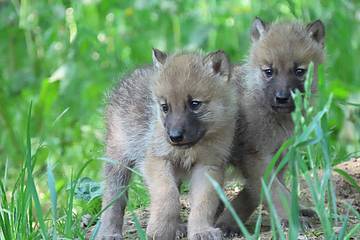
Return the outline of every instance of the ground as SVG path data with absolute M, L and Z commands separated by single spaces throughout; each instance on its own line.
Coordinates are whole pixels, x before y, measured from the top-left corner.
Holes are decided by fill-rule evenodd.
M 341 214 L 346 214 L 345 202 L 351 203 L 354 208 L 359 212 L 360 210 L 360 192 L 336 172 L 334 170 L 333 177 L 333 182 L 336 190 L 338 209 Z M 310 227 L 300 235 L 299 239 L 323 239 L 322 232 L 319 221 L 315 217 L 306 219 Z M 356 159 L 351 159 L 351 160 L 338 165 L 334 168 L 340 169 L 345 171 L 356 180 L 358 185 L 360 185 L 360 158 Z M 124 234 L 125 239 L 138 239 L 138 234 L 134 222 L 128 213 L 125 217 Z M 269 231 L 270 225 L 268 214 L 263 210 L 263 224 L 262 228 L 261 239 L 271 239 L 271 232 Z M 145 229 L 149 214 L 148 209 L 140 209 L 135 212 L 143 229 Z M 185 197 L 181 197 L 181 203 L 182 207 L 181 216 L 185 221 L 189 211 L 189 205 Z M 310 194 L 305 186 L 301 191 L 301 196 L 303 200 L 309 199 Z M 227 195 L 231 198 L 239 189 L 232 187 L 226 189 Z M 227 240 L 242 240 L 246 238 L 237 235 L 232 237 L 224 238 Z M 352 215 L 349 220 L 351 226 L 359 221 Z M 254 221 L 250 220 L 248 223 L 249 227 L 254 225 Z M 179 237 L 179 239 L 185 240 L 187 237 Z M 336 229 L 340 229 L 340 224 Z

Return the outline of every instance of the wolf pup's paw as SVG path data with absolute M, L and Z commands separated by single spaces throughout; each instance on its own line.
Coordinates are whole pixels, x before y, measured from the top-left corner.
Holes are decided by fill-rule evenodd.
M 237 224 L 234 219 L 230 216 L 228 212 L 225 212 L 225 215 L 224 213 L 220 216 L 215 225 L 215 227 L 220 228 L 222 231 L 225 237 L 229 237 L 237 235 L 240 233 L 240 230 Z
M 123 236 L 120 234 L 114 234 L 110 235 L 104 235 L 98 238 L 98 239 L 103 240 L 123 240 Z
M 175 239 L 176 237 L 176 228 L 177 224 L 171 224 L 167 225 L 159 223 L 155 223 L 151 224 L 149 223 L 147 227 L 146 233 L 148 239 L 165 240 Z
M 187 224 L 183 223 L 180 223 L 178 226 L 178 228 L 176 232 L 176 239 L 181 239 L 187 236 Z
M 225 237 L 231 237 L 239 234 L 240 232 L 240 230 L 237 224 L 232 225 L 222 222 L 218 222 L 217 224 L 216 222 L 216 227 L 219 227 L 222 231 Z
M 312 210 L 314 209 L 308 208 L 304 208 L 300 209 L 300 215 L 304 217 L 316 217 L 317 215 L 316 211 Z
M 189 239 L 192 240 L 221 240 L 223 239 L 223 235 L 221 230 L 218 228 L 208 228 L 201 232 L 193 234 Z
M 303 232 L 307 231 L 312 228 L 311 221 L 310 223 L 309 218 L 301 216 L 300 215 L 299 222 L 300 220 L 301 231 L 303 231 Z M 289 228 L 289 221 L 287 219 L 283 219 L 282 221 L 281 219 L 281 224 L 282 228 L 286 229 Z

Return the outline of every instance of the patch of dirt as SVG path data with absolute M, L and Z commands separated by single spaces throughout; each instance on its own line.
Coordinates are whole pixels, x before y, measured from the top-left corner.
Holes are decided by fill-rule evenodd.
M 340 214 L 346 214 L 348 208 L 346 204 L 350 204 L 358 211 L 360 211 L 360 192 L 348 182 L 338 173 L 334 170 L 333 175 L 333 183 L 336 189 L 337 205 Z M 298 239 L 324 239 L 319 220 L 315 217 L 306 217 L 306 222 L 309 227 L 300 235 Z M 339 169 L 347 172 L 360 186 L 360 158 L 345 162 L 334 167 L 334 169 Z M 261 239 L 271 239 L 270 222 L 267 212 L 258 210 L 250 219 L 247 223 L 249 229 L 254 228 L 257 214 L 261 213 L 263 215 Z M 126 214 L 124 224 L 124 239 L 138 239 L 138 235 L 135 224 L 130 214 Z M 148 209 L 138 209 L 135 213 L 139 221 L 142 228 L 146 230 L 146 224 L 149 217 L 149 213 Z M 184 195 L 181 199 L 181 207 L 182 205 L 181 214 L 182 219 L 185 223 L 189 212 L 189 204 Z M 236 195 L 241 189 L 237 186 L 231 185 L 224 190 L 230 198 Z M 301 192 L 301 197 L 306 203 L 310 196 L 309 190 L 305 187 Z M 359 223 L 359 219 L 352 215 L 349 217 L 349 225 L 353 225 Z M 225 238 L 227 240 L 241 240 L 246 239 L 239 235 Z M 334 230 L 336 231 L 341 229 L 341 226 L 337 226 Z M 186 237 L 179 237 L 178 239 L 186 240 Z M 360 239 L 360 234 L 357 238 L 352 239 Z M 287 234 L 286 228 L 284 233 Z
M 336 194 L 340 201 L 341 200 L 345 200 L 350 203 L 351 203 L 354 208 L 359 212 L 360 212 L 360 192 L 348 182 L 344 180 L 344 179 L 339 173 L 335 172 L 335 174 L 333 174 L 333 181 L 336 188 Z M 360 185 L 360 158 L 356 159 L 353 159 L 350 161 L 342 163 L 336 166 L 335 169 L 339 169 L 344 171 L 348 173 L 356 182 L 359 187 Z

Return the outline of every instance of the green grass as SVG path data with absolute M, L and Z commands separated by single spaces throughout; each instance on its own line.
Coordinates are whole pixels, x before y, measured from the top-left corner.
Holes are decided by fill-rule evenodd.
M 84 238 L 84 231 L 80 227 L 81 218 L 86 212 L 95 218 L 99 212 L 100 198 L 95 196 L 90 202 L 78 196 L 80 186 L 75 184 L 86 176 L 100 184 L 104 136 L 103 113 L 105 95 L 118 79 L 136 66 L 150 63 L 152 46 L 171 52 L 182 49 L 212 51 L 218 49 L 226 50 L 233 62 L 240 62 L 245 58 L 249 45 L 249 27 L 254 17 L 259 16 L 268 21 L 279 19 L 298 19 L 305 22 L 321 18 L 326 26 L 326 39 L 327 59 L 319 78 L 319 92 L 315 95 L 317 106 L 304 108 L 313 111 L 302 117 L 298 111 L 295 117 L 300 123 L 296 136 L 304 136 L 302 144 L 296 146 L 290 140 L 284 148 L 292 148 L 295 157 L 305 161 L 293 162 L 289 157 L 290 171 L 311 180 L 315 172 L 309 178 L 303 169 L 324 169 L 325 174 L 315 178 L 312 192 L 314 196 L 319 196 L 317 209 L 328 209 L 320 212 L 324 234 L 331 237 L 333 233 L 330 227 L 340 220 L 346 226 L 346 218 L 336 215 L 334 192 L 328 178 L 333 165 L 359 155 L 360 147 L 360 69 L 357 65 L 360 54 L 359 2 L 346 0 L 313 1 L 305 0 L 239 1 L 191 0 L 177 1 L 112 1 L 84 0 L 80 1 L 54 0 L 49 1 L 3 0 L 0 5 L 0 170 L 1 203 L 0 208 L 0 239 L 31 239 Z M 135 176 L 130 187 L 129 209 L 133 210 L 146 206 L 150 200 L 140 178 Z M 358 225 L 341 233 L 344 238 L 360 229 Z M 298 232 L 297 219 L 293 217 L 291 233 L 295 236 Z M 343 172 L 336 170 L 357 188 L 356 183 Z M 273 166 L 269 166 L 269 181 L 278 156 L 274 156 Z M 328 207 L 323 201 L 325 196 L 333 200 Z M 326 188 L 326 192 L 320 194 L 319 186 Z M 333 96 L 331 105 L 326 105 L 331 94 Z M 295 194 L 290 204 L 297 205 Z M 292 217 L 296 212 L 296 208 L 290 207 Z M 296 188 L 297 182 L 292 180 L 292 189 Z M 356 214 L 350 206 L 349 214 Z M 276 218 L 272 225 L 277 228 Z

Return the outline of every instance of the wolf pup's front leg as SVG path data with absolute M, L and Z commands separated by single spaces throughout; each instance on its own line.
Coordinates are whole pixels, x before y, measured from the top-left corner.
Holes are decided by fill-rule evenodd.
M 191 183 L 190 200 L 191 210 L 188 223 L 188 236 L 190 240 L 195 240 L 210 239 L 215 240 L 222 239 L 222 231 L 218 228 L 214 228 L 214 219 L 219 203 L 219 198 L 214 188 L 207 177 L 210 177 L 222 185 L 224 176 L 224 166 L 204 165 L 199 163 L 192 169 Z
M 176 231 L 179 227 L 180 213 L 179 193 L 173 167 L 171 162 L 161 158 L 153 156 L 149 156 L 144 163 L 144 177 L 149 189 L 151 199 L 150 210 L 150 217 L 147 229 L 147 235 L 149 239 L 164 240 L 175 239 Z
M 105 240 L 109 239 L 114 240 L 123 240 L 122 231 L 124 213 L 127 202 L 127 187 L 131 176 L 130 171 L 126 168 L 116 165 L 109 163 L 105 167 L 104 175 L 106 175 L 105 181 L 105 185 L 103 199 L 103 209 L 106 209 L 102 215 L 101 223 L 99 233 L 97 239 Z

